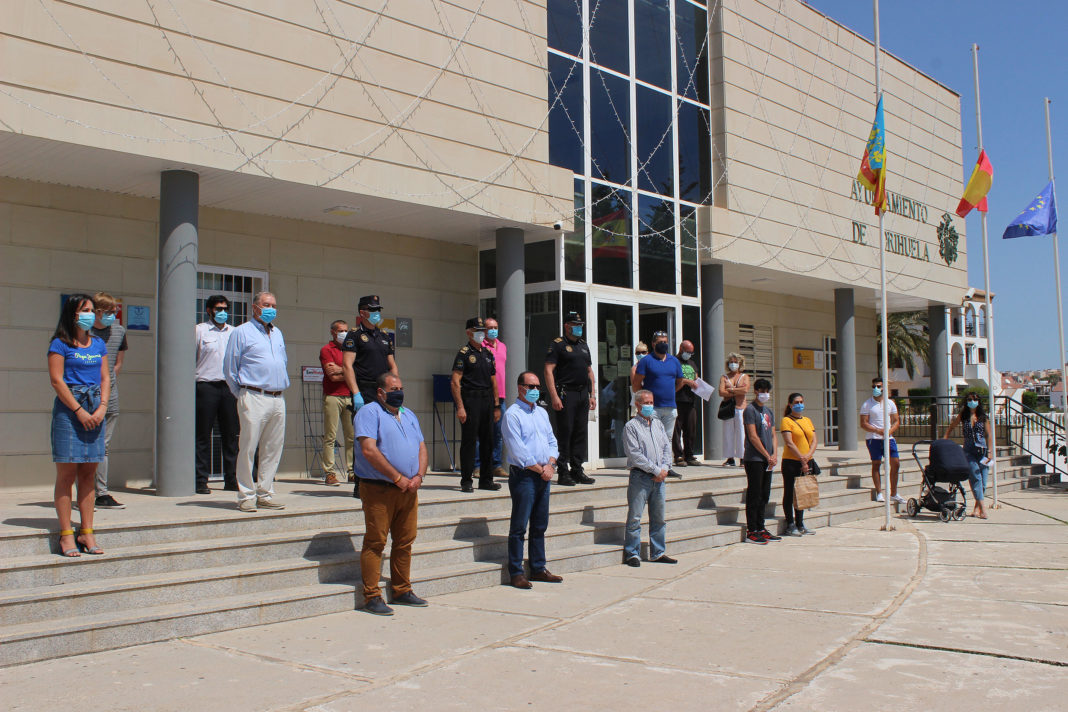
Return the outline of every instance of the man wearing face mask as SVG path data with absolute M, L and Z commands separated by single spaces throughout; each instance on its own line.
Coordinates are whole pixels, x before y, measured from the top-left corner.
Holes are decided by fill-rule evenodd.
M 506 404 L 505 398 L 507 347 L 499 338 L 499 325 L 497 320 L 492 317 L 485 318 L 486 336 L 483 346 L 493 353 L 496 370 L 495 374 L 498 389 L 497 393 L 498 403 L 503 410 Z M 502 467 L 502 447 L 503 443 L 502 426 L 503 418 L 497 420 L 494 425 L 493 465 L 495 477 L 509 477 Z M 480 448 L 476 448 L 475 457 L 475 468 L 479 469 L 481 465 L 481 457 Z
M 683 376 L 682 385 L 676 393 L 677 415 L 674 431 L 672 435 L 675 466 L 697 466 L 701 463 L 695 458 L 693 448 L 696 437 L 697 421 L 697 412 L 696 407 L 698 400 L 693 391 L 698 374 L 694 356 L 694 344 L 688 340 L 683 340 L 680 345 L 678 355 Z
M 228 387 L 237 400 L 237 407 L 240 423 L 239 453 L 237 466 L 238 494 L 238 509 L 242 512 L 254 512 L 259 508 L 277 510 L 286 506 L 274 501 L 273 481 L 281 456 L 284 440 L 286 406 L 283 393 L 289 385 L 286 350 L 282 332 L 273 323 L 277 315 L 275 296 L 268 292 L 259 292 L 252 303 L 253 319 L 235 328 L 229 339 L 224 357 L 223 370 Z M 258 447 L 259 451 L 258 481 L 254 483 L 252 477 L 253 461 Z
M 558 484 L 566 486 L 581 484 L 593 484 L 596 480 L 584 474 L 583 467 L 587 454 L 588 412 L 596 407 L 596 386 L 590 351 L 583 337 L 584 322 L 578 312 L 572 311 L 564 316 L 564 335 L 555 339 L 549 347 L 544 366 L 545 384 L 552 407 L 556 413 L 556 432 L 560 454 L 558 461 Z
M 762 378 L 754 382 L 754 398 L 745 410 L 743 417 L 746 437 L 742 459 L 747 478 L 747 487 L 745 497 L 747 534 L 744 542 L 765 545 L 769 542 L 780 541 L 781 537 L 770 533 L 765 527 L 765 515 L 770 496 L 773 470 L 778 461 L 776 453 L 776 437 L 773 412 L 766 406 L 770 399 L 771 382 Z
M 322 409 L 324 421 L 323 441 L 321 459 L 325 474 L 324 485 L 339 486 L 338 475 L 347 476 L 348 482 L 354 482 L 352 459 L 353 449 L 352 393 L 345 381 L 342 352 L 340 347 L 346 339 L 348 328 L 346 321 L 336 320 L 330 326 L 330 341 L 320 349 L 319 359 L 323 370 L 323 402 Z M 335 451 L 338 420 L 342 423 L 344 467 L 335 469 Z
M 110 371 L 111 386 L 105 419 L 105 452 L 103 460 L 98 464 L 96 475 L 96 494 L 95 505 L 97 509 L 124 509 L 125 505 L 119 503 L 108 491 L 108 477 L 110 448 L 119 413 L 119 405 L 117 377 L 122 370 L 125 352 L 128 348 L 125 327 L 117 322 L 118 302 L 108 293 L 98 292 L 93 297 L 95 321 L 89 333 L 103 340 L 107 349 Z
M 872 379 L 872 396 L 863 403 L 860 410 L 860 426 L 866 433 L 866 444 L 870 455 L 872 479 L 877 493 L 876 501 L 881 502 L 885 501 L 880 476 L 881 462 L 884 455 L 884 429 L 889 429 L 890 495 L 893 502 L 901 504 L 907 501 L 897 493 L 898 475 L 900 463 L 898 449 L 894 435 L 899 425 L 898 410 L 893 400 L 885 398 L 883 391 L 883 380 L 879 377 Z
M 220 435 L 225 490 L 238 492 L 236 469 L 238 449 L 239 420 L 236 400 L 227 385 L 223 371 L 224 354 L 235 327 L 229 324 L 229 302 L 224 295 L 213 295 L 208 298 L 205 305 L 206 320 L 195 327 L 196 353 L 195 435 L 196 439 L 196 493 L 211 494 L 208 483 L 211 472 L 211 447 L 213 426 L 218 422 Z
M 684 380 L 680 361 L 669 353 L 668 334 L 662 330 L 654 333 L 652 342 L 653 352 L 646 356 L 637 364 L 631 383 L 634 392 L 644 389 L 654 393 L 655 417 L 661 422 L 670 440 L 673 433 L 677 414 L 676 405 L 676 392 L 683 386 Z M 669 468 L 669 475 L 675 477 L 682 476 Z
M 562 581 L 562 577 L 550 573 L 546 567 L 544 534 L 548 524 L 550 487 L 558 454 L 558 447 L 546 411 L 537 406 L 540 392 L 538 376 L 529 370 L 518 376 L 518 399 L 507 411 L 503 419 L 503 437 L 508 447 L 509 489 L 512 501 L 508 544 L 510 585 L 522 589 L 532 588 L 531 581 L 558 583 Z M 531 575 L 527 578 L 523 564 L 523 543 L 529 525 L 529 559 Z
M 479 489 L 495 491 L 500 489 L 501 485 L 493 481 L 493 437 L 494 423 L 501 418 L 501 408 L 497 399 L 496 367 L 493 354 L 484 344 L 487 329 L 484 320 L 479 316 L 466 321 L 467 344 L 460 348 L 454 360 L 451 379 L 451 390 L 462 430 L 460 454 L 461 464 L 461 492 L 473 492 L 472 484 L 475 458 L 476 439 L 481 450 L 480 455 Z
M 428 464 L 427 450 L 417 418 L 411 410 L 403 407 L 404 397 L 403 384 L 398 376 L 387 372 L 378 378 L 375 398 L 359 410 L 355 418 L 355 433 L 359 444 L 355 459 L 355 471 L 362 484 L 360 490 L 365 522 L 365 532 L 361 554 L 361 571 L 366 611 L 378 615 L 393 615 L 393 610 L 383 600 L 379 585 L 382 558 L 387 536 L 392 538 L 390 557 L 390 577 L 393 604 L 420 607 L 427 607 L 427 602 L 412 592 L 410 580 L 411 552 L 417 533 L 418 490 L 423 483 Z
M 624 563 L 633 567 L 640 567 L 641 516 L 648 503 L 650 524 L 649 539 L 649 562 L 674 564 L 678 561 L 666 555 L 665 488 L 664 482 L 667 477 L 671 461 L 671 441 L 660 420 L 655 417 L 654 394 L 648 390 L 640 389 L 634 395 L 633 401 L 638 413 L 627 422 L 624 431 L 624 449 L 630 474 L 628 489 L 628 511 L 625 530 Z

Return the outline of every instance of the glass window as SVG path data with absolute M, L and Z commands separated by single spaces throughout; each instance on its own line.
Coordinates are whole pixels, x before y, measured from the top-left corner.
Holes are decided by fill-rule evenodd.
M 592 251 L 593 283 L 624 287 L 632 287 L 631 243 L 632 239 L 631 224 L 630 191 L 614 189 L 608 186 L 592 183 Z
M 639 85 L 636 88 L 636 130 L 638 173 L 638 186 L 642 189 L 668 196 L 673 196 L 672 137 L 671 133 L 672 111 L 672 100 L 670 96 Z
M 584 128 L 583 113 L 582 73 L 580 64 L 549 52 L 549 89 L 548 96 L 550 103 L 549 132 L 549 161 L 554 165 L 569 169 L 581 175 L 584 171 L 582 140 Z
M 639 282 L 641 290 L 672 294 L 676 293 L 675 265 L 675 231 L 674 226 L 675 216 L 674 201 L 640 194 L 638 199 L 639 215 L 639 238 L 638 242 L 639 258 Z
M 530 243 L 526 243 L 524 252 L 525 274 L 525 283 L 529 284 L 541 282 L 552 281 L 556 279 L 556 264 L 557 256 L 555 239 Z
M 694 297 L 698 296 L 698 263 L 696 213 L 696 207 L 682 205 L 680 209 L 680 250 L 681 272 L 681 295 Z
M 575 212 L 572 232 L 564 233 L 564 275 L 565 279 L 582 282 L 586 280 L 585 269 L 585 202 L 584 181 L 578 178 L 574 182 L 574 208 Z
M 685 305 L 682 308 L 682 331 L 680 341 L 684 339 L 692 342 L 694 346 L 694 354 L 689 363 L 695 367 L 700 375 L 701 371 L 701 351 L 702 347 L 701 334 L 700 307 Z M 696 435 L 694 446 L 694 453 L 703 452 L 702 441 L 703 434 L 702 421 L 705 409 L 699 406 L 695 409 L 697 418 Z M 710 382 L 717 377 L 716 373 L 703 375 Z
M 672 43 L 670 33 L 670 12 L 668 0 L 634 0 L 634 11 L 636 31 L 635 54 L 635 71 L 637 78 L 668 90 L 671 90 L 671 59 Z
M 614 183 L 626 184 L 630 181 L 629 102 L 629 81 L 595 69 L 590 72 L 591 130 L 592 175 Z
M 479 289 L 496 289 L 496 260 L 495 249 L 487 249 L 479 252 Z
M 677 93 L 681 95 L 697 100 L 705 104 L 709 103 L 708 91 L 707 48 L 707 18 L 706 11 L 679 0 L 676 4 Z
M 712 183 L 711 178 L 710 143 L 710 117 L 707 109 L 700 108 L 687 102 L 680 102 L 677 120 L 679 163 L 679 195 L 681 199 L 699 203 L 710 203 Z
M 581 56 L 582 23 L 581 16 L 581 0 L 547 0 L 546 4 L 547 16 L 547 34 L 548 46 L 575 56 Z
M 623 438 L 624 427 L 630 416 L 631 392 L 629 381 L 634 329 L 633 306 L 599 302 L 597 306 L 597 324 L 598 342 L 596 346 L 598 354 L 607 354 L 607 361 L 599 360 L 596 368 L 599 412 L 600 453 L 603 458 L 625 457 Z
M 590 316 L 587 309 L 586 300 L 586 295 L 581 292 L 562 290 L 562 314 L 572 311 L 577 311 L 584 319 L 588 321 Z M 560 335 L 562 328 L 562 323 L 558 322 L 556 328 L 556 335 Z
M 598 0 L 589 4 L 590 21 L 589 36 L 591 62 L 614 70 L 624 74 L 629 74 L 629 35 L 628 0 Z

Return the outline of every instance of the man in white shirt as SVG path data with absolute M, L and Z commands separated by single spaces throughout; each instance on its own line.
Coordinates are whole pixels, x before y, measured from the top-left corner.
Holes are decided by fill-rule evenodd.
M 878 377 L 872 380 L 872 397 L 865 401 L 860 410 L 860 426 L 867 434 L 866 444 L 872 461 L 872 477 L 877 493 L 876 501 L 884 502 L 884 495 L 881 488 L 880 468 L 884 453 L 884 431 L 887 427 L 886 422 L 889 414 L 890 482 L 891 501 L 903 504 L 906 500 L 897 494 L 898 472 L 900 463 L 897 443 L 893 436 L 899 426 L 899 418 L 896 404 L 884 396 L 882 379 Z
M 221 444 L 225 490 L 237 492 L 236 466 L 240 428 L 236 400 L 227 386 L 223 372 L 223 359 L 229 338 L 234 328 L 229 322 L 229 301 L 224 295 L 212 295 L 205 303 L 206 320 L 195 327 L 196 347 L 195 390 L 196 493 L 211 494 L 208 482 L 211 471 L 211 444 L 213 427 L 218 420 Z

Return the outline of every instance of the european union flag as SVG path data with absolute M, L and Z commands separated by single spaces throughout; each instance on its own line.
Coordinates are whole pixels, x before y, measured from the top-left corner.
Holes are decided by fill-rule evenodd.
M 1052 180 L 1023 212 L 1010 224 L 1003 234 L 1003 239 L 1013 238 L 1023 236 L 1030 236 L 1052 234 L 1057 231 L 1057 217 L 1054 193 L 1054 185 Z

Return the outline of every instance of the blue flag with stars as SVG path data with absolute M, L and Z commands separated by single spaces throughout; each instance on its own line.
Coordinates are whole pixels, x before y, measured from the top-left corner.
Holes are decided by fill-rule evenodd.
M 1003 239 L 1025 236 L 1029 236 L 1053 234 L 1057 231 L 1057 217 L 1054 194 L 1054 185 L 1052 180 L 1021 214 L 1017 216 L 1004 232 Z

